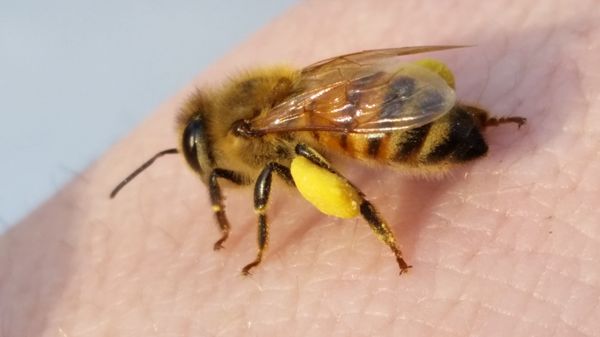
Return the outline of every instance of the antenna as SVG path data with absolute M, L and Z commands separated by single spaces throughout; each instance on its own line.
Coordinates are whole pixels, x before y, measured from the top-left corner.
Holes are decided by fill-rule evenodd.
M 169 154 L 176 154 L 179 152 L 177 148 L 170 148 L 172 149 L 167 149 L 159 152 L 140 166 L 124 179 L 114 188 L 110 194 L 111 199 L 115 197 L 119 191 L 133 179 L 143 171 L 151 165 L 152 165 L 155 160 L 164 155 Z

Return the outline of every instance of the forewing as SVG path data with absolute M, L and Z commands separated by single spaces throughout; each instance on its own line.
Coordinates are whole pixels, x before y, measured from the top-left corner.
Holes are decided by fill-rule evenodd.
M 426 68 L 410 63 L 401 64 L 380 62 L 370 65 L 347 63 L 342 66 L 323 67 L 317 72 L 311 71 L 309 76 L 303 76 L 299 86 L 301 90 L 264 114 L 251 121 L 251 129 L 261 132 L 318 131 L 365 133 L 368 132 L 385 132 L 418 127 L 431 122 L 447 113 L 455 104 L 454 90 L 436 73 Z
M 342 55 L 323 60 L 310 65 L 306 67 L 302 70 L 302 74 L 306 78 L 313 76 L 319 76 L 328 69 L 332 68 L 362 66 L 366 66 L 393 60 L 400 56 L 414 54 L 468 47 L 459 45 L 435 45 L 433 46 L 412 46 L 408 47 L 392 48 L 369 50 Z

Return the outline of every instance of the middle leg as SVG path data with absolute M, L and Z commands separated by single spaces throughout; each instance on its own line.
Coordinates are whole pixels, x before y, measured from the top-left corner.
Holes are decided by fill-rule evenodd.
M 259 175 L 255 183 L 254 196 L 254 209 L 258 216 L 258 230 L 257 234 L 258 244 L 258 250 L 257 255 L 254 261 L 246 265 L 242 270 L 242 274 L 246 276 L 250 275 L 250 270 L 261 263 L 265 250 L 267 249 L 269 236 L 269 230 L 266 213 L 266 208 L 270 194 L 272 181 L 272 173 L 275 172 L 285 181 L 289 184 L 293 185 L 293 179 L 288 168 L 278 163 L 273 162 L 268 164 Z

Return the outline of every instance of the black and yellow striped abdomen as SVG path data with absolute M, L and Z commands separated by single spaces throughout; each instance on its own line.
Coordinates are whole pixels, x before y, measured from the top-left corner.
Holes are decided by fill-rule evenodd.
M 427 167 L 442 169 L 452 164 L 464 162 L 478 158 L 486 154 L 488 147 L 481 133 L 488 114 L 477 108 L 462 105 L 458 105 L 444 116 L 433 122 L 417 128 L 388 133 L 372 133 L 368 134 L 354 133 L 343 134 L 328 132 L 313 132 L 311 136 L 324 150 L 343 154 L 364 161 L 374 161 L 381 164 L 396 166 L 420 168 Z

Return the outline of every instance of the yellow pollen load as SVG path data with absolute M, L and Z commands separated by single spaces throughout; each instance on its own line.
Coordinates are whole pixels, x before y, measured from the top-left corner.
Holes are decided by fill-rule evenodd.
M 413 61 L 414 64 L 424 67 L 436 73 L 445 80 L 450 87 L 454 89 L 455 87 L 455 81 L 454 76 L 452 72 L 447 65 L 442 62 L 438 60 L 432 59 L 420 59 L 422 60 Z
M 358 216 L 361 199 L 356 190 L 343 178 L 313 163 L 304 157 L 299 156 L 294 158 L 291 164 L 291 174 L 298 190 L 304 198 L 325 214 L 341 218 L 352 218 Z

